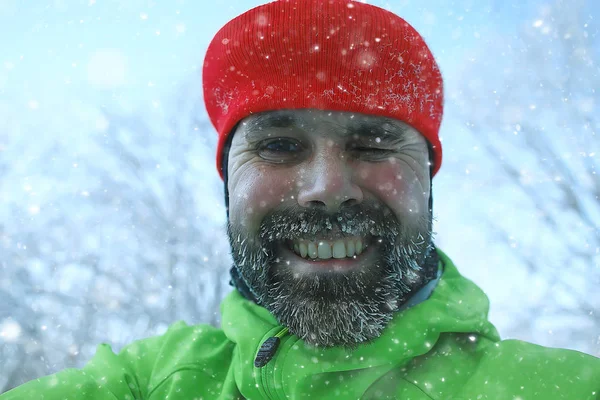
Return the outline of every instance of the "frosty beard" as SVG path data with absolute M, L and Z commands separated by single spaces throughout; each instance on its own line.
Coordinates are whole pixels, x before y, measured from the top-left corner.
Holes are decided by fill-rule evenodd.
M 374 202 L 364 202 L 359 205 L 344 209 L 334 214 L 316 209 L 307 209 L 296 206 L 277 209 L 264 218 L 257 233 L 253 235 L 242 227 L 228 224 L 228 232 L 234 263 L 241 277 L 260 305 L 269 310 L 280 323 L 309 344 L 324 347 L 337 346 L 352 347 L 378 337 L 411 292 L 423 284 L 422 266 L 429 251 L 433 248 L 431 228 L 432 223 L 431 212 L 419 218 L 411 225 L 400 223 L 390 209 Z M 317 273 L 297 273 L 294 269 L 293 262 L 287 263 L 279 255 L 280 246 L 286 246 L 285 241 L 301 238 L 308 239 L 325 235 L 334 227 L 348 236 L 364 237 L 368 235 L 376 237 L 378 256 L 376 262 L 353 270 L 325 274 Z

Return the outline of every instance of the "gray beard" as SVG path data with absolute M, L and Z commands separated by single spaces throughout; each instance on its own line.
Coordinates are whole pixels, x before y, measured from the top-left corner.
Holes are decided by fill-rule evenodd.
M 279 209 L 265 217 L 257 233 L 253 234 L 242 227 L 228 224 L 228 233 L 235 267 L 259 304 L 269 310 L 280 323 L 309 344 L 324 347 L 336 346 L 353 347 L 379 337 L 409 293 L 423 283 L 422 266 L 428 253 L 432 249 L 431 214 L 421 217 L 411 225 L 401 224 L 390 210 L 378 203 L 364 203 L 345 209 L 333 215 L 316 209 L 306 209 L 296 206 Z M 298 273 L 278 255 L 278 248 L 287 240 L 300 238 L 312 240 L 333 230 L 339 231 L 348 236 L 372 236 L 381 241 L 377 248 L 379 255 L 377 262 L 349 272 L 321 273 Z

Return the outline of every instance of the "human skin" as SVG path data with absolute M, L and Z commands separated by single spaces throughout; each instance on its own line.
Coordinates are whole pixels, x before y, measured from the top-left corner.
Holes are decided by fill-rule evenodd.
M 243 120 L 232 139 L 228 163 L 229 217 L 232 224 L 241 226 L 250 231 L 256 231 L 266 214 L 276 208 L 292 204 L 305 208 L 321 208 L 333 213 L 344 207 L 362 203 L 366 199 L 375 199 L 389 208 L 400 221 L 414 222 L 428 213 L 427 207 L 430 190 L 428 149 L 425 139 L 413 128 L 397 120 L 360 114 L 309 109 L 271 112 L 276 126 L 268 126 L 274 121 L 265 121 L 262 125 L 258 115 L 252 115 Z M 390 131 L 390 139 L 362 136 L 357 125 L 361 122 L 379 126 Z M 296 121 L 288 120 L 287 116 L 293 116 Z M 288 151 L 293 144 L 295 151 Z
M 428 204 L 430 189 L 428 148 L 425 139 L 415 129 L 397 120 L 354 113 L 307 109 L 274 111 L 249 116 L 240 123 L 232 139 L 228 160 L 229 230 L 233 258 L 246 281 L 269 310 L 293 332 L 303 337 L 314 337 L 317 344 L 336 345 L 338 340 L 350 344 L 375 337 L 390 319 L 401 297 L 420 283 L 419 271 L 431 242 L 431 216 Z M 373 327 L 370 332 L 354 337 L 343 337 L 339 332 L 353 330 L 349 321 L 362 320 L 361 326 Z M 355 253 L 336 255 L 336 246 L 348 249 L 352 241 Z M 300 251 L 302 243 L 309 244 L 308 253 Z

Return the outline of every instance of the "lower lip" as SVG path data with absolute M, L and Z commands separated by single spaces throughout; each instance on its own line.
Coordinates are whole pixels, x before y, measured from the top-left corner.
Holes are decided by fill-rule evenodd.
M 324 259 L 316 258 L 303 258 L 284 245 L 281 246 L 283 258 L 293 264 L 292 267 L 295 269 L 303 270 L 307 272 L 329 272 L 346 271 L 363 267 L 369 260 L 374 252 L 375 244 L 370 244 L 361 254 L 351 258 L 347 257 L 339 259 L 335 258 Z

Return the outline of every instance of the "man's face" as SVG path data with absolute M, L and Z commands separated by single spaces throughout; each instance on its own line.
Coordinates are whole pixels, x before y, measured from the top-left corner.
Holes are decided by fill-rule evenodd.
M 431 243 L 431 216 L 428 204 L 430 188 L 427 142 L 416 130 L 396 120 L 354 113 L 317 110 L 280 110 L 250 116 L 242 121 L 232 139 L 228 162 L 229 216 L 228 230 L 234 261 L 242 276 L 261 304 L 273 313 L 280 323 L 311 344 L 326 346 L 338 345 L 351 346 L 378 337 L 410 290 L 421 283 L 420 269 Z

